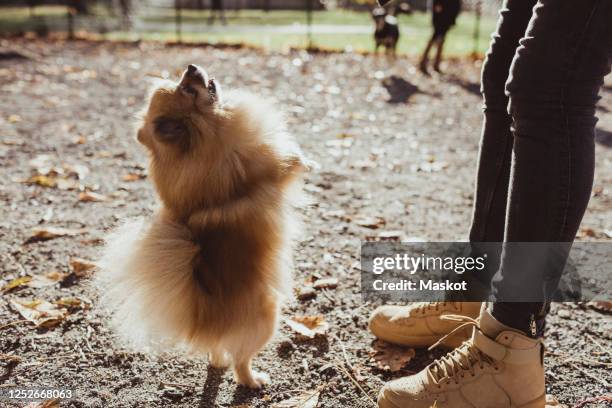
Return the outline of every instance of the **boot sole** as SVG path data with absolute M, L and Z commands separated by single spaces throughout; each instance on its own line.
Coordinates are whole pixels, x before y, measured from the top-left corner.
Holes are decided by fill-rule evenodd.
M 524 405 L 518 406 L 513 405 L 513 407 L 518 408 L 545 408 L 546 399 L 544 394 L 535 401 L 530 402 Z M 393 403 L 379 396 L 377 402 L 378 408 L 401 408 Z

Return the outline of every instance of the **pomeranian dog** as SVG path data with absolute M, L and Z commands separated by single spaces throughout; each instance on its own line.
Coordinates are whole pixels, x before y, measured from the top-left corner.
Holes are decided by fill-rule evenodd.
M 103 288 L 102 302 L 115 310 L 114 319 L 119 331 L 134 343 L 165 350 L 169 346 L 184 346 L 193 352 L 209 352 L 211 365 L 221 367 L 232 365 L 238 383 L 257 389 L 269 381 L 268 375 L 251 369 L 251 360 L 275 334 L 281 301 L 290 294 L 292 246 L 298 225 L 294 208 L 300 203 L 302 174 L 306 168 L 299 147 L 287 132 L 277 109 L 258 96 L 242 92 L 230 92 L 221 96 L 219 84 L 197 65 L 189 65 L 178 83 L 165 82 L 152 92 L 137 138 L 150 154 L 149 173 L 161 200 L 161 208 L 149 219 L 129 222 L 110 235 L 100 263 L 99 280 Z

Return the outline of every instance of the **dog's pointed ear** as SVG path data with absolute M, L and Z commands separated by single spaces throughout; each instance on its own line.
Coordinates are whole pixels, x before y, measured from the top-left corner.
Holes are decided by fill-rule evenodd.
M 161 142 L 171 144 L 176 144 L 184 148 L 189 147 L 189 130 L 184 121 L 178 118 L 177 118 L 163 116 L 158 118 L 154 121 L 155 137 Z
M 222 98 L 221 97 L 222 93 L 221 88 L 218 82 L 213 79 L 215 78 L 211 78 L 208 83 L 208 88 L 209 96 L 212 102 L 221 102 Z

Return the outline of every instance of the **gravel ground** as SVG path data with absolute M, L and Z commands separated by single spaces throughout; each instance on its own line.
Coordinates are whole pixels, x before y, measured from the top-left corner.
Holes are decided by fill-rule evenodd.
M 385 59 L 351 54 L 306 55 L 302 53 L 266 54 L 254 50 L 167 46 L 143 43 L 139 45 L 5 40 L 0 43 L 29 57 L 0 59 L 0 163 L 3 175 L 0 179 L 0 287 L 24 275 L 37 278 L 0 295 L 0 385 L 62 386 L 77 389 L 77 397 L 61 406 L 90 407 L 226 407 L 241 406 L 266 407 L 309 390 L 320 390 L 319 407 L 370 407 L 383 381 L 419 370 L 440 353 L 421 350 L 405 368 L 393 373 L 377 368 L 369 353 L 373 338 L 366 330 L 367 317 L 376 305 L 362 303 L 359 288 L 358 258 L 360 241 L 384 231 L 400 230 L 410 238 L 449 241 L 467 238 L 481 118 L 478 84 L 479 62 L 453 61 L 443 76 L 426 77 L 416 72 L 414 61 L 401 59 L 389 64 Z M 96 306 L 97 296 L 85 275 L 88 263 L 74 259 L 96 260 L 105 232 L 127 217 L 150 214 L 156 200 L 145 174 L 146 153 L 134 140 L 133 121 L 143 104 L 150 76 L 177 75 L 191 61 L 206 67 L 226 87 L 242 87 L 275 99 L 287 113 L 288 122 L 307 155 L 321 166 L 308 176 L 306 187 L 314 202 L 306 211 L 306 235 L 297 251 L 296 286 L 301 287 L 315 278 L 338 278 L 338 288 L 316 292 L 314 299 L 290 301 L 283 316 L 323 315 L 330 327 L 326 335 L 301 341 L 285 324 L 253 364 L 270 373 L 273 384 L 258 392 L 235 386 L 230 373 L 208 368 L 205 357 L 186 357 L 171 351 L 159 356 L 133 352 L 119 344 L 107 324 L 108 316 Z M 546 337 L 547 391 L 569 406 L 610 391 L 611 316 L 579 304 L 556 304 L 553 308 Z M 597 150 L 598 165 L 592 198 L 579 239 L 610 240 L 612 227 L 612 88 L 609 83 L 602 93 Z M 37 328 L 22 319 L 10 302 L 28 299 L 63 300 L 69 312 L 54 328 Z M 59 174 L 60 184 L 51 188 L 22 182 L 44 171 L 41 154 Z M 75 235 L 25 244 L 35 228 L 70 228 Z M 363 217 L 380 217 L 378 230 L 359 226 Z M 33 285 L 42 276 L 61 278 L 61 283 Z M 73 186 L 102 195 L 80 194 Z

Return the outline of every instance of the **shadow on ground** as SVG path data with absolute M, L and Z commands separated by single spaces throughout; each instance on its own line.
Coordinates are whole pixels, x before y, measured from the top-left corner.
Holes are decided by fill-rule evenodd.
M 223 376 L 227 370 L 227 369 L 216 368 L 208 366 L 206 380 L 200 398 L 198 408 L 214 408 L 219 406 L 216 401 L 219 393 L 220 386 L 223 381 Z M 253 399 L 262 397 L 262 390 L 251 389 L 237 384 L 232 399 L 231 406 L 249 406 Z
M 456 85 L 462 88 L 471 94 L 475 95 L 479 97 L 481 96 L 480 83 L 472 82 L 463 78 L 459 77 L 454 74 L 445 77 L 446 82 Z
M 600 128 L 599 127 L 596 131 L 595 136 L 595 140 L 597 144 L 602 145 L 609 148 L 612 148 L 612 131 L 604 130 Z
M 250 406 L 254 399 L 257 398 L 261 399 L 263 396 L 263 390 L 252 389 L 242 386 L 237 386 L 233 395 L 232 401 L 230 406 Z
M 443 347 L 438 347 L 432 350 L 428 350 L 427 348 L 415 349 L 415 356 L 409 363 L 409 364 L 400 370 L 395 372 L 384 370 L 375 369 L 378 376 L 385 382 L 411 375 L 418 373 L 430 364 L 436 359 L 447 354 L 450 350 Z
M 216 401 L 223 375 L 225 370 L 224 369 L 216 368 L 209 366 L 207 370 L 207 374 L 206 379 L 200 399 L 199 408 L 213 408 L 217 406 Z
M 417 86 L 398 76 L 393 75 L 383 80 L 382 84 L 385 88 L 389 94 L 389 98 L 387 102 L 393 104 L 408 103 L 410 99 L 413 95 L 417 93 L 421 93 L 420 89 Z

